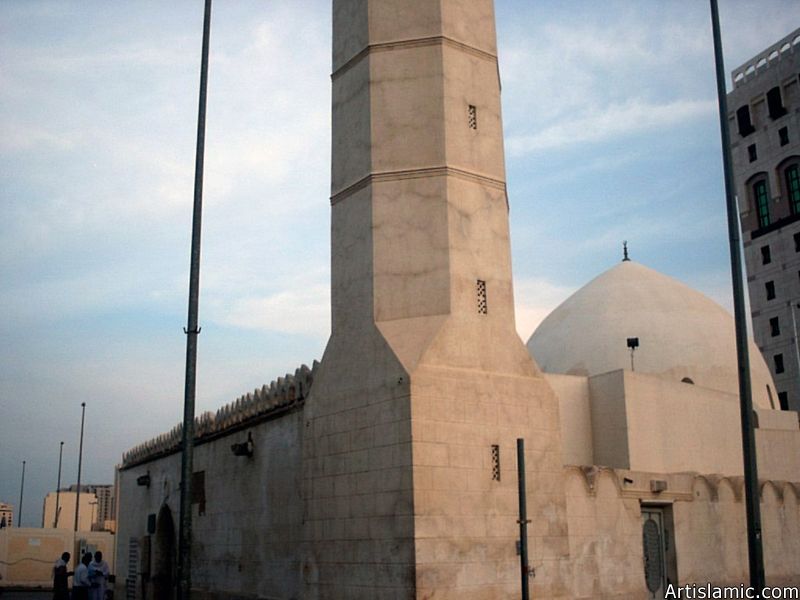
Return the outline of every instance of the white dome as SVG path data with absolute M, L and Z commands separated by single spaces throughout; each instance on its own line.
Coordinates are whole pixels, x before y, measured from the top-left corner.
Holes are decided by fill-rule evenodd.
M 542 322 L 527 342 L 529 351 L 543 372 L 591 376 L 623 368 L 630 369 L 630 354 L 626 342 L 626 338 L 639 337 L 639 345 L 635 352 L 635 371 L 662 375 L 680 381 L 687 378 L 697 385 L 738 395 L 737 359 L 733 318 L 725 309 L 704 295 L 673 279 L 634 262 L 626 261 L 606 271 L 569 297 Z M 749 345 L 754 406 L 771 409 L 770 396 L 776 393 L 770 372 L 758 348 L 751 341 Z

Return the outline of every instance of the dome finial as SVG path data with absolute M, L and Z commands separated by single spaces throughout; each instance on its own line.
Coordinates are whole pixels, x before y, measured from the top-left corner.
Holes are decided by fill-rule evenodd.
M 627 241 L 623 241 L 623 254 L 624 254 L 622 262 L 630 261 L 629 255 L 628 254 Z

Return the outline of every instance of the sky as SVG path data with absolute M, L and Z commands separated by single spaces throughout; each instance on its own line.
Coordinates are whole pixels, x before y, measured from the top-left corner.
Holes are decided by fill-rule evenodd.
M 182 419 L 189 258 L 203 2 L 1 0 L 0 11 L 0 501 L 18 506 L 23 459 L 26 463 L 22 525 L 40 526 L 43 496 L 56 488 L 59 442 L 64 440 L 63 485 L 76 482 L 82 401 L 87 403 L 82 482 L 111 483 L 123 451 L 172 427 Z M 732 305 L 709 6 L 701 0 L 496 0 L 496 6 L 518 331 L 524 341 L 547 314 L 583 284 L 620 261 L 622 240 L 628 240 L 632 258 L 697 288 L 730 309 Z M 197 413 L 214 409 L 322 355 L 330 328 L 330 0 L 216 0 L 213 11 L 208 95 L 197 396 Z M 727 73 L 800 26 L 800 4 L 794 0 L 720 0 Z

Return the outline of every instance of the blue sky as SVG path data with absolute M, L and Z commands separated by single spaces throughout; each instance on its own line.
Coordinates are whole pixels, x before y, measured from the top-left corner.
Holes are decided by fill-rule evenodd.
M 83 482 L 109 482 L 124 449 L 170 428 L 181 419 L 190 228 L 202 3 L 4 0 L 0 5 L 0 407 L 0 500 L 17 504 L 22 460 L 27 462 L 23 524 L 40 525 L 43 495 L 55 488 L 59 441 L 65 441 L 64 483 L 75 482 L 81 401 L 88 403 Z M 496 0 L 519 331 L 525 340 L 542 318 L 573 291 L 620 259 L 622 239 L 628 239 L 633 258 L 682 280 L 730 307 L 728 260 L 708 4 L 697 0 L 602 2 Z M 214 409 L 322 354 L 329 329 L 330 1 L 272 1 L 217 1 L 214 6 L 209 86 L 197 412 Z M 728 72 L 800 25 L 800 3 L 791 0 L 721 1 L 723 40 Z

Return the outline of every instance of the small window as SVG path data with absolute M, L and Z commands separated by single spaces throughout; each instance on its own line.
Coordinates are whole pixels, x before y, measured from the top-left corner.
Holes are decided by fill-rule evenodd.
M 782 101 L 780 87 L 775 86 L 767 92 L 767 102 L 769 115 L 772 120 L 777 119 L 783 116 L 787 113 Z
M 800 169 L 797 162 L 790 165 L 784 170 L 787 196 L 793 214 L 800 214 Z
M 780 410 L 787 411 L 789 410 L 788 403 L 788 393 L 784 391 L 785 392 L 779 392 L 778 395 L 779 400 Z
M 739 133 L 742 137 L 746 137 L 755 131 L 754 127 L 751 120 L 750 113 L 748 104 L 737 109 L 736 114 Z
M 765 265 L 771 263 L 771 258 L 770 245 L 761 246 L 762 264 Z
M 779 137 L 780 145 L 783 146 L 788 145 L 789 142 L 788 127 L 783 127 L 779 129 Z
M 766 297 L 767 301 L 775 299 L 776 296 L 775 291 L 775 286 L 774 281 L 769 281 L 765 283 Z
M 499 445 L 492 445 L 491 448 L 492 470 L 492 480 L 497 481 L 501 481 L 500 458 L 500 450 Z
M 769 321 L 771 336 L 776 337 L 780 335 L 780 326 L 778 317 L 772 317 Z
M 681 379 L 681 382 L 693 385 L 694 383 L 694 381 L 689 377 L 685 377 Z
M 487 314 L 488 312 L 487 292 L 486 283 L 484 280 L 476 280 L 476 286 L 477 302 L 478 314 Z
M 752 144 L 747 147 L 749 162 L 753 162 L 757 160 L 757 149 L 756 144 Z
M 473 105 L 468 105 L 468 124 L 470 129 L 477 130 L 477 108 Z
M 766 181 L 764 180 L 758 180 L 753 186 L 753 195 L 757 211 L 759 227 L 761 228 L 766 227 L 770 224 L 769 201 L 767 190 Z
M 773 356 L 774 364 L 774 369 L 776 374 L 780 374 L 784 372 L 784 368 L 783 355 L 781 354 L 777 354 Z
M 800 252 L 800 233 L 795 233 L 793 236 L 795 251 L 796 252 Z

